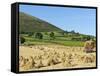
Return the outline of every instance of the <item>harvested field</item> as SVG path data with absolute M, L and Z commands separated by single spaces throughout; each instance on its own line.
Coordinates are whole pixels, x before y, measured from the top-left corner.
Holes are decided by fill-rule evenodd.
M 96 67 L 96 54 L 95 52 L 89 53 L 87 53 L 83 51 L 84 49 L 84 47 L 80 47 L 72 46 L 73 47 L 68 46 L 58 45 L 53 44 L 49 44 L 47 45 L 41 45 L 25 46 L 20 46 L 19 49 L 19 70 L 22 71 L 27 71 L 42 70 L 58 69 L 63 69 L 78 68 L 92 67 Z

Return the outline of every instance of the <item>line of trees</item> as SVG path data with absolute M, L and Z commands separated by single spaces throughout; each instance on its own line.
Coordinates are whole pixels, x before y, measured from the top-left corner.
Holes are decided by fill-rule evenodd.
M 43 39 L 43 35 L 44 36 L 41 32 L 37 32 L 35 33 L 31 32 L 25 33 L 24 31 L 24 34 L 28 34 L 29 38 L 30 37 L 34 36 L 34 38 L 39 39 Z M 54 32 L 50 32 L 50 34 L 49 34 L 46 32 L 45 33 L 47 36 L 48 34 L 51 40 L 52 39 L 55 39 L 55 35 Z M 24 37 L 22 36 L 21 35 L 20 39 L 19 39 L 21 44 L 22 44 L 26 41 Z

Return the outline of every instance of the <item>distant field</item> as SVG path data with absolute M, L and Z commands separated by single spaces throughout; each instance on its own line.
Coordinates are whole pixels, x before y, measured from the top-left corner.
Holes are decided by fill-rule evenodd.
M 32 37 L 25 37 L 26 41 L 25 44 L 35 44 L 33 45 L 38 44 L 53 44 L 51 43 L 56 44 L 58 44 L 68 46 L 84 46 L 84 42 L 80 41 L 74 41 L 70 40 L 56 39 L 52 40 L 46 39 L 36 39 Z

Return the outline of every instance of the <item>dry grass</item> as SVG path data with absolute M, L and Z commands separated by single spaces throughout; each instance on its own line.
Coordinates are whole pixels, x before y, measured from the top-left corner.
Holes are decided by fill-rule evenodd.
M 73 47 L 58 45 L 36 45 L 32 46 L 20 46 L 20 48 L 19 55 L 20 55 L 19 59 L 21 60 L 19 62 L 20 66 L 19 64 L 20 71 L 28 71 L 41 70 L 56 69 L 62 69 L 67 68 L 65 69 L 74 68 L 90 67 L 95 67 L 96 65 L 96 54 L 95 52 L 91 53 L 86 53 L 82 50 L 85 48 L 81 47 Z

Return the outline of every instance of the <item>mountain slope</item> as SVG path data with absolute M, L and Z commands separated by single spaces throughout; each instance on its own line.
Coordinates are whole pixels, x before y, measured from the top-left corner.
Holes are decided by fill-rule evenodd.
M 63 31 L 63 30 L 47 22 L 33 16 L 26 14 L 22 12 L 20 12 L 19 15 L 19 26 L 20 32 L 43 32 L 56 31 Z

